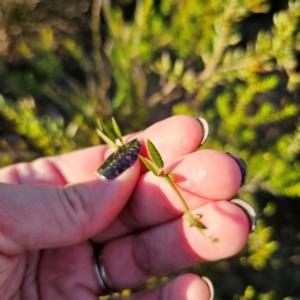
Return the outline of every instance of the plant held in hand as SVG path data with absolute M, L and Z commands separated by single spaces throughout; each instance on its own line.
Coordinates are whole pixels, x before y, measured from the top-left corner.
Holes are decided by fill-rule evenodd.
M 203 231 L 207 228 L 201 221 L 201 216 L 195 215 L 191 211 L 183 197 L 177 188 L 174 181 L 174 175 L 171 173 L 164 173 L 164 164 L 161 156 L 154 144 L 148 139 L 147 142 L 147 149 L 150 156 L 151 160 L 141 155 L 138 156 L 144 164 L 155 176 L 163 178 L 170 186 L 180 200 L 184 208 L 185 212 L 182 217 L 192 226 L 197 227 L 201 234 L 202 234 L 213 242 L 217 242 L 218 239 L 208 235 Z M 120 149 L 125 147 L 131 143 L 132 145 L 132 141 L 127 144 L 123 143 L 121 131 L 117 123 L 113 117 L 112 122 L 113 131 L 111 131 L 107 125 L 100 121 L 97 122 L 99 127 L 97 130 L 98 135 L 109 145 L 115 149 L 116 154 Z M 117 145 L 121 143 L 121 146 Z

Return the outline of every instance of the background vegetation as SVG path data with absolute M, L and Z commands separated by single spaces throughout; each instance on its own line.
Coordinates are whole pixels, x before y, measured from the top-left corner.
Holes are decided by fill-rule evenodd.
M 217 299 L 300 299 L 300 200 L 300 155 L 299 93 L 300 73 L 300 0 L 272 0 L 111 0 L 1 0 L 0 8 L 0 165 L 32 160 L 40 156 L 57 154 L 100 143 L 94 129 L 97 116 L 106 121 L 113 114 L 125 132 L 140 130 L 156 121 L 175 114 L 186 114 L 205 117 L 211 125 L 210 138 L 204 147 L 237 153 L 248 163 L 249 171 L 248 179 L 238 196 L 251 202 L 259 216 L 258 228 L 250 237 L 248 244 L 240 255 L 228 260 L 206 265 L 197 265 L 189 270 L 213 279 Z M 153 278 L 145 286 L 156 287 L 178 274 L 173 274 L 167 277 Z

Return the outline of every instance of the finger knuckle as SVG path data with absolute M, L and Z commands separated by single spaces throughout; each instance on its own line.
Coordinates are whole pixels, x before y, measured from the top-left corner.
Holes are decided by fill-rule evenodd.
M 61 202 L 70 225 L 71 225 L 71 229 L 75 239 L 82 240 L 86 237 L 87 233 L 87 226 L 89 218 L 88 209 L 89 192 L 85 186 L 73 185 L 69 185 L 61 190 Z

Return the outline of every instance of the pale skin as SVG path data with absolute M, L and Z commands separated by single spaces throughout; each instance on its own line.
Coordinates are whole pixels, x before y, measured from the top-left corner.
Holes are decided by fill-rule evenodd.
M 140 160 L 114 180 L 108 180 L 94 173 L 112 150 L 106 146 L 98 146 L 55 157 L 42 158 L 30 163 L 23 163 L 1 168 L 0 174 L 0 299 L 44 299 L 96 300 L 102 292 L 94 272 L 92 247 L 90 241 L 104 244 L 103 255 L 105 269 L 113 284 L 120 290 L 139 286 L 153 276 L 179 270 L 197 263 L 220 260 L 237 254 L 246 243 L 249 231 L 249 222 L 244 210 L 229 201 L 238 191 L 242 178 L 238 165 L 229 155 L 213 150 L 196 151 L 203 137 L 202 129 L 197 120 L 186 116 L 176 116 L 153 125 L 146 130 L 126 137 L 125 141 L 137 137 L 144 143 L 147 138 L 155 144 L 164 160 L 167 171 L 175 174 L 176 185 L 193 211 L 202 215 L 202 221 L 207 227 L 207 234 L 217 237 L 219 242 L 214 244 L 181 218 L 183 206 L 163 179 L 156 177 L 145 169 Z M 162 288 L 135 294 L 125 299 L 134 300 L 208 300 L 210 296 L 208 285 L 199 276 L 187 274 L 177 278 Z M 142 155 L 148 156 L 143 145 Z

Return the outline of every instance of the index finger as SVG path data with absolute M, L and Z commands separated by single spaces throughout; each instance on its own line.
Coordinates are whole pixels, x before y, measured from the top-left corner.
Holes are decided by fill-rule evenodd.
M 6 167 L 0 170 L 0 182 L 13 183 L 33 184 L 42 183 L 62 186 L 68 183 L 77 182 L 94 172 L 113 151 L 111 148 L 105 145 L 101 145 L 80 150 L 54 157 L 50 157 L 38 159 L 30 163 L 22 163 L 12 166 Z M 195 151 L 203 142 L 207 138 L 208 128 L 206 121 L 201 118 L 201 122 L 197 119 L 188 116 L 180 115 L 166 119 L 155 124 L 142 131 L 124 137 L 124 141 L 127 142 L 134 138 L 139 138 L 144 145 L 149 138 L 155 145 L 161 154 L 165 159 L 165 164 L 182 156 Z M 143 146 L 141 155 L 148 157 L 145 145 Z

